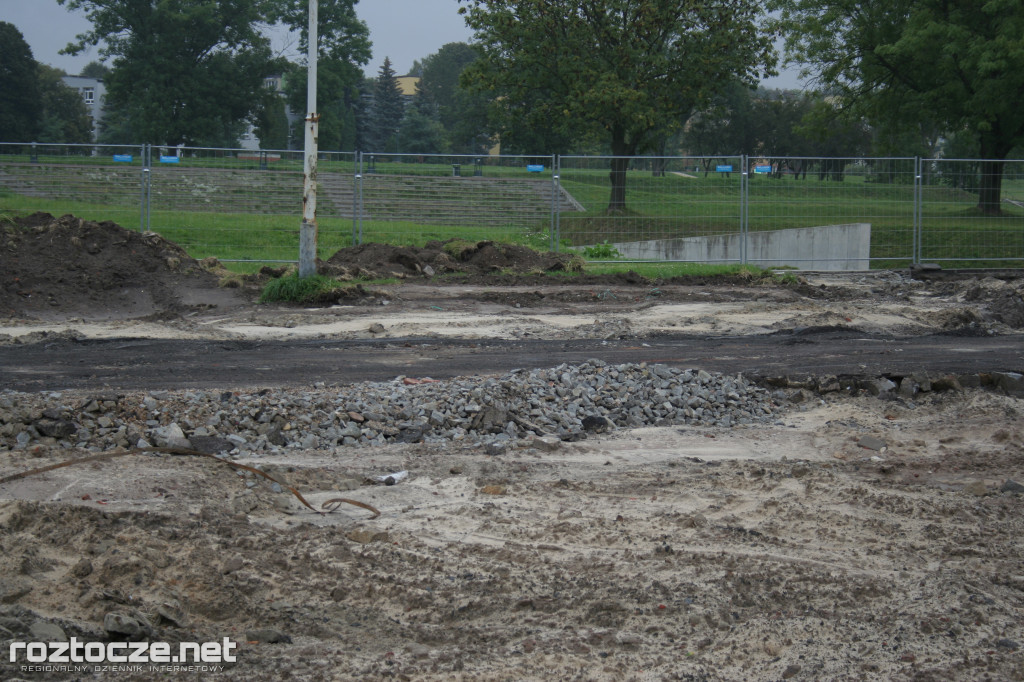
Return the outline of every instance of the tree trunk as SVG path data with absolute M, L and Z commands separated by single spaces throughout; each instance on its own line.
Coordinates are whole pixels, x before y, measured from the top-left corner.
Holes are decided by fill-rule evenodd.
M 979 165 L 980 174 L 978 192 L 978 210 L 985 215 L 998 215 L 1002 214 L 1001 205 L 1001 186 L 1003 177 L 1004 165 L 1003 161 L 1011 150 L 1001 143 L 994 133 L 981 134 L 980 145 L 980 151 L 982 160 Z
M 1000 161 L 987 159 L 980 162 L 980 172 L 977 207 L 984 215 L 1001 215 L 1001 187 L 1004 164 Z
M 613 157 L 611 163 L 610 182 L 611 186 L 609 202 L 606 213 L 611 214 L 623 212 L 626 207 L 626 186 L 627 170 L 632 157 L 635 152 L 636 145 L 627 142 L 625 129 L 615 125 L 612 129 L 612 141 L 611 146 Z

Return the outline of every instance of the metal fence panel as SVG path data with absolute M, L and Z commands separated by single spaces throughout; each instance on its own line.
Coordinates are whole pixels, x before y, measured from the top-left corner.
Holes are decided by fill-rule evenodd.
M 865 269 L 871 264 L 877 267 L 898 267 L 910 264 L 914 257 L 915 213 L 915 158 L 842 158 L 772 157 L 748 160 L 748 201 L 750 242 L 754 244 L 761 232 L 791 231 L 792 239 L 779 238 L 775 242 L 784 253 L 815 238 L 815 256 L 790 254 L 787 260 L 797 267 L 816 268 L 828 260 L 838 269 Z M 770 264 L 771 257 L 751 257 L 747 261 L 757 265 Z
M 420 246 L 433 239 L 501 240 L 547 248 L 550 244 L 554 191 L 552 157 L 465 155 L 431 155 L 363 153 L 359 168 L 361 206 L 356 240 Z
M 616 256 L 630 260 L 709 260 L 717 262 L 742 262 L 742 252 L 737 249 L 724 251 L 709 258 L 694 258 L 687 247 L 701 238 L 740 233 L 742 229 L 742 159 L 738 157 L 634 157 L 562 156 L 558 159 L 559 184 L 564 191 L 558 223 L 558 238 L 564 246 L 579 249 L 591 260 L 604 260 Z M 624 205 L 614 193 L 612 166 L 617 158 L 627 162 L 624 183 Z
M 298 251 L 298 234 L 302 213 L 303 161 L 302 151 L 254 151 L 238 149 L 154 148 L 152 155 L 150 205 L 151 229 L 180 244 L 196 258 L 213 256 L 226 261 L 295 261 Z M 319 162 L 318 223 L 319 228 L 318 257 L 326 258 L 339 248 L 351 244 L 356 156 L 352 153 L 321 153 Z
M 1024 265 L 1024 161 L 940 160 L 909 158 L 821 158 L 525 156 L 464 156 L 321 152 L 318 167 L 318 257 L 327 258 L 338 248 L 365 241 L 421 245 L 433 239 L 501 240 L 554 249 L 574 248 L 591 260 L 688 261 L 839 268 L 896 267 L 927 260 L 958 267 L 1003 267 Z M 293 262 L 297 259 L 302 193 L 302 152 L 172 147 L 0 143 L 0 209 L 27 212 L 40 210 L 157 231 L 186 248 L 193 257 L 215 256 L 225 261 Z M 986 176 L 1001 178 L 1000 194 L 983 193 Z M 623 186 L 614 188 L 612 169 L 617 162 L 625 168 Z M 1001 196 L 999 203 L 981 197 Z
M 921 203 L 921 239 L 919 260 L 954 267 L 1002 267 L 1019 266 L 1024 259 L 1024 160 L 986 161 L 975 159 L 922 160 Z M 987 183 L 991 186 L 997 180 L 1001 186 L 1000 203 L 985 205 L 982 188 Z
M 58 215 L 73 213 L 81 218 L 98 221 L 110 220 L 129 227 L 139 225 L 143 162 L 143 146 L 120 146 L 0 143 L 0 200 L 4 209 L 24 211 L 43 211 Z

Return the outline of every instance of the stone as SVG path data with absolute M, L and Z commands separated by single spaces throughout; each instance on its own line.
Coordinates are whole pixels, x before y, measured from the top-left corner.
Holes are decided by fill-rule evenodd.
M 789 679 L 797 675 L 802 669 L 800 665 L 794 664 L 789 664 L 781 674 L 782 679 Z
M 932 389 L 936 391 L 962 391 L 963 387 L 957 377 L 952 375 L 949 375 L 932 380 Z
M 267 643 L 271 644 L 280 643 L 292 643 L 292 638 L 288 635 L 272 628 L 259 628 L 246 631 L 246 639 L 251 642 Z
M 1004 372 L 1002 373 L 995 373 L 993 377 L 995 385 L 1009 395 L 1016 397 L 1024 397 L 1024 375 L 1014 372 Z
M 708 520 L 701 513 L 694 513 L 682 517 L 679 521 L 679 525 L 684 528 L 702 528 L 708 526 L 709 524 Z
M 562 441 L 557 438 L 549 436 L 543 437 L 535 437 L 529 441 L 531 447 L 547 452 L 553 452 L 562 448 Z
M 1006 493 L 1020 494 L 1024 492 L 1024 485 L 1011 479 L 1007 479 L 1000 487 L 1000 491 Z
M 598 433 L 602 433 L 615 427 L 614 423 L 607 419 L 607 417 L 596 415 L 588 415 L 581 420 L 581 424 L 584 430 Z
M 193 449 L 208 454 L 218 454 L 227 453 L 236 448 L 236 444 L 229 440 L 224 438 L 209 436 L 197 436 L 193 435 L 189 440 Z
M 157 614 L 164 619 L 179 627 L 186 627 L 188 623 L 188 619 L 180 603 L 176 600 L 170 600 L 160 603 L 157 607 Z
M 78 431 L 77 427 L 73 422 L 62 419 L 57 420 L 44 418 L 35 422 L 33 425 L 41 435 L 58 439 L 64 439 L 70 437 Z
M 396 440 L 400 443 L 417 443 L 422 442 L 424 435 L 427 430 L 423 425 L 415 425 L 400 430 Z
M 35 620 L 29 628 L 29 636 L 31 640 L 39 642 L 68 641 L 68 637 L 62 628 L 56 624 L 41 620 Z
M 93 566 L 90 560 L 84 557 L 78 561 L 70 570 L 71 575 L 78 578 L 84 578 L 93 573 Z
M 864 383 L 863 387 L 872 395 L 880 397 L 883 397 L 889 394 L 895 389 L 897 388 L 897 385 L 887 378 L 882 377 L 877 379 L 870 380 Z
M 180 448 L 185 449 L 192 449 L 192 444 L 186 437 L 180 426 L 176 423 L 172 423 L 166 426 L 153 429 L 151 433 L 151 437 L 158 447 Z
M 375 529 L 357 528 L 347 532 L 346 537 L 351 541 L 360 544 L 368 544 L 378 542 L 387 542 L 389 539 L 389 532 Z
M 117 612 L 112 612 L 105 615 L 103 621 L 103 629 L 110 635 L 112 639 L 116 639 L 120 636 L 126 636 L 130 639 L 133 639 L 145 636 L 148 630 L 147 626 L 134 615 Z
M 864 435 L 857 440 L 857 445 L 862 448 L 880 452 L 887 450 L 887 443 L 883 440 L 871 435 Z

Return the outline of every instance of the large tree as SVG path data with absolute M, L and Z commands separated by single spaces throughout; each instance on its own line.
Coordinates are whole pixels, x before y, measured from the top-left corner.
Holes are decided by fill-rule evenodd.
M 259 94 L 273 62 L 268 40 L 260 31 L 270 0 L 57 0 L 71 10 L 84 10 L 93 27 L 64 49 L 74 55 L 90 45 L 105 43 L 100 55 L 113 60 L 111 73 L 106 80 L 107 91 L 106 104 L 129 123 L 139 140 L 162 144 L 221 144 L 231 139 L 255 112 L 261 100 Z
M 335 151 L 355 150 L 357 142 L 356 113 L 359 103 L 359 86 L 363 77 L 360 67 L 369 62 L 371 51 L 368 26 L 356 15 L 355 6 L 358 0 L 318 0 L 318 60 L 317 107 L 320 118 L 318 130 L 320 149 Z M 299 48 L 303 54 L 307 54 L 308 36 L 308 0 L 271 0 L 267 21 L 284 24 L 300 34 Z M 292 65 L 286 69 L 285 87 L 289 107 L 295 112 L 302 112 L 305 118 L 308 71 L 305 63 Z M 297 129 L 295 139 L 302 140 L 302 131 Z
M 417 89 L 418 107 L 422 113 L 435 116 L 445 130 L 453 153 L 464 154 L 485 153 L 493 144 L 488 131 L 487 113 L 490 99 L 483 93 L 471 92 L 460 86 L 460 77 L 466 67 L 478 59 L 480 54 L 467 43 L 455 42 L 446 44 L 435 53 L 414 64 L 420 78 Z
M 773 69 L 775 58 L 772 39 L 759 29 L 763 16 L 760 2 L 749 0 L 460 0 L 466 22 L 474 31 L 484 57 L 468 67 L 464 83 L 491 92 L 499 106 L 511 108 L 532 127 L 565 130 L 585 134 L 597 129 L 607 136 L 612 154 L 609 212 L 624 210 L 627 158 L 653 148 L 696 107 L 702 105 L 724 83 L 734 79 L 753 85 Z
M 1024 141 L 1024 107 L 1019 106 L 1020 93 L 1024 91 L 1024 3 L 1016 0 L 895 0 L 888 2 L 861 0 L 769 0 L 768 7 L 779 12 L 777 27 L 786 33 L 787 58 L 806 65 L 808 72 L 837 96 L 837 101 L 854 116 L 890 123 L 901 120 L 911 125 L 939 121 L 949 132 L 970 131 L 978 136 L 982 175 L 977 208 L 987 214 L 999 214 L 1003 163 L 1013 148 Z
M 0 141 L 9 142 L 33 142 L 41 130 L 38 115 L 40 100 L 35 61 L 31 50 L 20 31 L 12 24 L 0 21 L 0 93 Z

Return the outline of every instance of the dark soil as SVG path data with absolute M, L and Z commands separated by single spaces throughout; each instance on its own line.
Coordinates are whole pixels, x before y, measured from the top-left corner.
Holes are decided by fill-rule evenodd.
M 238 301 L 238 293 L 219 287 L 219 277 L 203 268 L 180 247 L 156 234 L 127 230 L 112 222 L 90 222 L 68 214 L 57 219 L 47 213 L 36 213 L 0 227 L 0 317 L 27 317 L 43 319 L 76 315 L 91 319 L 164 318 Z
M 571 254 L 541 253 L 524 246 L 486 241 L 473 242 L 431 241 L 423 247 L 396 246 L 372 243 L 344 248 L 338 251 L 320 268 L 322 273 L 333 276 L 375 278 L 420 276 L 429 277 L 451 273 L 461 273 L 470 275 L 493 274 L 513 274 L 580 271 L 582 263 Z

